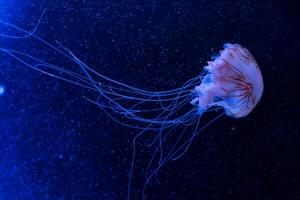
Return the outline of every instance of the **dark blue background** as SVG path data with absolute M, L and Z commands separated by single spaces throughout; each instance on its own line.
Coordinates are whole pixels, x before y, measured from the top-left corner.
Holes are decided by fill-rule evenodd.
M 176 162 L 172 162 L 162 169 L 159 177 L 161 184 L 154 182 L 147 192 L 148 199 L 300 199 L 300 189 L 299 146 L 300 142 L 299 97 L 299 16 L 296 2 L 273 0 L 259 1 L 213 0 L 189 1 L 171 0 L 118 1 L 58 0 L 49 1 L 11 0 L 0 0 L 0 19 L 17 25 L 27 30 L 32 30 L 45 7 L 46 12 L 36 33 L 49 41 L 57 40 L 70 49 L 86 63 L 102 73 L 114 79 L 138 87 L 151 90 L 168 89 L 181 86 L 185 81 L 198 75 L 212 55 L 216 54 L 226 42 L 239 43 L 248 48 L 254 55 L 261 68 L 265 84 L 265 90 L 261 101 L 253 112 L 245 118 L 239 120 L 223 117 L 199 135 L 186 155 Z M 125 199 L 127 190 L 127 180 L 131 155 L 130 144 L 137 131 L 119 126 L 105 116 L 99 109 L 82 98 L 88 92 L 81 88 L 47 76 L 28 68 L 1 52 L 0 57 L 0 83 L 6 86 L 5 94 L 0 99 L 0 200 L 23 199 L 85 199 L 89 200 L 110 199 Z M 0 37 L 0 47 L 4 47 L 21 50 L 48 60 L 57 62 L 69 67 L 59 56 L 49 52 L 31 40 L 11 40 Z M 141 168 L 135 176 L 134 184 L 136 199 L 140 199 L 139 185 L 143 184 L 141 178 L 142 172 Z M 142 154 L 137 154 L 138 166 L 147 161 Z M 7 30 L 1 25 L 0 32 Z

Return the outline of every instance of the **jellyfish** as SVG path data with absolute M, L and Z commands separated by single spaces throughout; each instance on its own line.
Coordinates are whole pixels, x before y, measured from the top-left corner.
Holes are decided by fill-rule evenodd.
M 33 31 L 28 31 L 7 22 L 0 21 L 1 24 L 22 35 L 16 35 L 4 33 L 0 33 L 0 37 L 15 39 L 23 38 L 35 40 L 46 46 L 49 50 L 55 52 L 77 66 L 80 72 L 75 72 L 67 67 L 48 62 L 44 59 L 18 50 L 0 47 L 0 51 L 19 61 L 24 65 L 45 74 L 75 84 L 95 94 L 84 98 L 94 104 L 115 122 L 124 126 L 136 129 L 137 133 L 132 142 L 132 155 L 128 177 L 127 200 L 132 198 L 132 186 L 136 160 L 137 142 L 147 134 L 151 134 L 151 140 L 147 143 L 147 147 L 152 147 L 153 151 L 149 160 L 145 174 L 145 182 L 142 189 L 143 199 L 146 199 L 145 193 L 148 185 L 166 163 L 171 160 L 177 160 L 186 153 L 196 136 L 212 123 L 224 115 L 235 118 L 241 118 L 247 116 L 256 106 L 261 99 L 264 87 L 262 75 L 259 66 L 250 51 L 238 44 L 227 43 L 215 58 L 210 60 L 199 75 L 188 80 L 180 87 L 164 91 L 149 91 L 134 87 L 110 78 L 97 71 L 92 67 L 87 65 L 69 49 L 58 42 L 52 43 L 47 41 L 35 34 L 36 26 Z M 208 122 L 203 123 L 201 119 L 204 113 L 213 111 L 218 113 L 213 119 Z

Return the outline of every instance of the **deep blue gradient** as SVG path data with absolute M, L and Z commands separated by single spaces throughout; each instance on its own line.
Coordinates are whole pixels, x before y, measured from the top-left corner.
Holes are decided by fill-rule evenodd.
M 207 60 L 218 52 L 226 42 L 235 42 L 244 45 L 253 53 L 261 68 L 264 77 L 265 91 L 261 101 L 255 110 L 247 117 L 239 120 L 223 117 L 209 127 L 197 137 L 188 153 L 175 162 L 171 162 L 161 169 L 158 177 L 160 184 L 153 180 L 146 192 L 149 199 L 300 199 L 299 170 L 299 123 L 298 73 L 299 29 L 297 25 L 299 18 L 296 4 L 273 0 L 263 1 L 78 1 L 69 0 L 43 1 L 38 2 L 25 0 L 0 1 L 0 19 L 28 30 L 33 30 L 43 10 L 47 9 L 36 32 L 39 36 L 53 42 L 57 41 L 69 48 L 87 64 L 108 77 L 144 89 L 157 91 L 179 87 L 186 81 L 199 75 Z M 0 95 L 0 199 L 125 199 L 127 194 L 127 185 L 131 154 L 131 143 L 137 131 L 116 124 L 94 105 L 84 99 L 90 93 L 77 86 L 50 77 L 28 68 L 2 52 L 0 58 L 0 94 L 3 86 L 5 93 Z M 69 63 L 59 56 L 41 45 L 23 39 L 13 40 L 0 37 L 0 47 L 17 49 L 34 54 L 67 67 Z M 136 199 L 140 199 L 141 192 L 139 186 L 143 184 L 143 176 L 150 154 L 140 143 L 133 186 Z M 0 33 L 6 29 L 0 25 Z

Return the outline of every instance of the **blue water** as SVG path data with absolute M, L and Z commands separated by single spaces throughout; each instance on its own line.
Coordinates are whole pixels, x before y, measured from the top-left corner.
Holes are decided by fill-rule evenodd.
M 16 0 L 8 1 L 0 0 L 0 20 L 8 22 L 29 31 L 34 30 L 41 13 L 45 12 L 35 34 L 53 43 L 58 42 L 68 48 L 84 62 L 94 69 L 111 78 L 139 88 L 156 91 L 179 87 L 188 80 L 199 75 L 208 60 L 219 52 L 225 42 L 240 43 L 252 52 L 261 68 L 265 84 L 265 91 L 261 101 L 252 113 L 244 119 L 239 120 L 223 117 L 197 136 L 187 153 L 175 162 L 170 162 L 161 169 L 156 179 L 151 182 L 145 192 L 147 199 L 277 199 L 296 199 L 300 198 L 296 175 L 299 170 L 299 124 L 298 71 L 299 30 L 298 26 L 299 17 L 296 3 L 276 0 L 258 1 L 205 1 L 78 1 L 66 0 L 44 1 Z M 2 52 L 0 56 L 0 199 L 10 200 L 71 199 L 126 199 L 129 172 L 132 153 L 132 141 L 137 131 L 117 124 L 106 116 L 98 107 L 87 101 L 84 97 L 92 95 L 89 91 L 72 84 L 61 81 L 31 69 Z M 74 70 L 79 70 L 59 55 L 46 47 L 30 39 L 10 39 L 0 36 L 0 47 L 20 50 Z M 133 180 L 132 199 L 141 199 L 144 180 L 145 167 L 151 157 L 151 150 L 143 147 L 153 139 L 150 134 L 137 145 L 136 165 Z M 0 33 L 7 32 L 18 35 L 19 33 L 0 25 Z M 209 120 L 215 113 L 209 113 L 203 120 Z

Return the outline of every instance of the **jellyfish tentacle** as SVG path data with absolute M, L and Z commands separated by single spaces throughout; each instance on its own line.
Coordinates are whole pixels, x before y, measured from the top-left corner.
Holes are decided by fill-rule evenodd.
M 88 66 L 86 65 L 73 54 L 70 50 L 59 43 L 57 42 L 59 45 L 59 47 L 57 47 L 43 39 L 38 36 L 33 33 L 35 32 L 30 32 L 23 29 L 12 24 L 6 22 L 0 21 L 0 23 L 1 23 L 25 34 L 29 37 L 31 37 L 51 48 L 55 51 L 59 53 L 72 61 L 80 65 L 85 68 L 86 71 L 90 71 L 91 72 L 100 78 L 107 81 L 111 83 L 113 83 L 119 86 L 123 86 L 125 88 L 139 93 L 140 94 L 153 96 L 155 94 L 161 95 L 160 97 L 162 96 L 176 94 L 180 89 L 181 88 L 177 88 L 169 90 L 163 91 L 155 92 L 144 90 L 130 86 L 114 80 L 103 75 L 97 72 Z M 9 35 L 5 34 L 0 34 L 0 36 L 9 38 Z M 5 52 L 5 49 L 2 48 L 1 50 Z M 63 50 L 59 49 L 60 46 Z M 54 75 L 48 74 L 49 75 L 53 76 Z
M 170 158 L 174 161 L 178 159 L 184 155 L 190 146 L 191 144 L 191 142 L 194 138 L 196 136 L 200 133 L 206 128 L 213 123 L 222 116 L 224 115 L 224 112 L 221 113 L 215 117 L 210 121 L 203 126 L 197 131 L 194 132 L 196 133 L 192 135 L 192 137 L 182 144 L 175 152 L 170 155 Z M 184 149 L 181 153 L 176 156 L 176 154 L 182 149 Z
M 135 162 L 136 150 L 136 143 L 137 139 L 143 135 L 148 129 L 150 127 L 151 127 L 154 121 L 152 122 L 143 130 L 134 137 L 132 144 L 133 151 L 132 154 L 132 159 L 130 167 L 129 177 L 128 188 L 127 187 L 128 193 L 126 194 L 128 194 L 127 198 L 128 200 L 130 199 L 131 191 L 132 178 L 134 169 Z M 158 116 L 156 117 L 159 118 L 163 113 L 163 112 Z
M 153 161 L 155 156 L 155 153 L 151 158 L 150 162 L 148 165 L 146 173 L 146 180 L 143 189 L 143 193 L 144 193 L 147 187 L 147 186 L 153 177 L 153 176 L 157 174 L 163 165 L 170 160 L 170 159 L 174 161 L 178 159 L 184 155 L 190 146 L 195 137 L 196 136 L 201 132 L 208 126 L 212 124 L 214 122 L 219 118 L 225 114 L 221 113 L 210 121 L 200 128 L 199 127 L 200 121 L 200 117 L 197 121 L 196 126 L 190 138 L 183 143 L 183 144 L 178 147 L 177 146 L 181 140 L 187 128 L 187 126 L 186 126 L 177 139 L 170 151 L 154 170 L 152 171 L 150 175 L 147 175 L 149 172 Z M 156 154 L 157 152 L 158 146 L 155 151 Z
M 32 31 L 25 31 L 16 26 L 4 21 L 0 20 L 0 24 L 14 28 L 17 30 L 21 31 L 25 34 L 21 36 L 16 36 L 12 35 L 2 34 L 0 32 L 0 36 L 13 39 L 22 39 L 32 36 L 37 30 L 46 11 L 46 9 L 43 9 L 43 10 L 35 26 Z

